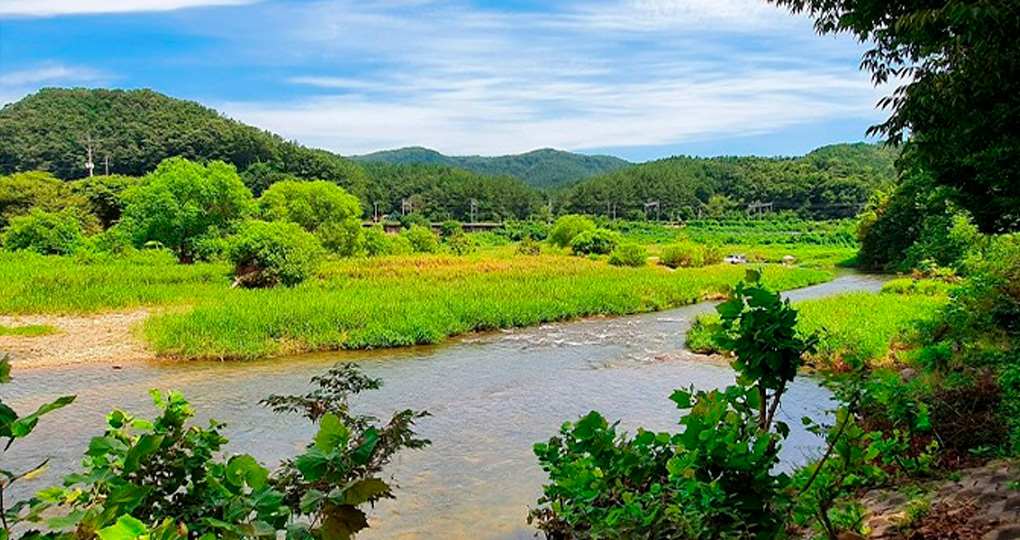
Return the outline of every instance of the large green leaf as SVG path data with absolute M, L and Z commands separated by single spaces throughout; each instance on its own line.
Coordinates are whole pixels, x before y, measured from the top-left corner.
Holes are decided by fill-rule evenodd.
M 343 425 L 339 418 L 335 415 L 331 413 L 327 413 L 321 419 L 319 425 L 319 430 L 314 439 L 315 447 L 325 453 L 330 452 L 340 447 L 345 446 L 350 435 L 349 429 Z
M 388 492 L 390 486 L 382 480 L 377 478 L 367 478 L 356 482 L 343 491 L 343 503 L 356 506 L 373 499 Z
M 33 430 L 39 419 L 43 415 L 63 407 L 71 403 L 75 400 L 76 396 L 64 396 L 40 407 L 37 411 L 17 420 L 10 425 L 10 430 L 13 437 L 22 437 L 26 436 Z
M 98 536 L 103 540 L 134 540 L 147 533 L 147 528 L 143 522 L 129 515 L 124 515 L 119 518 L 115 524 L 97 531 Z
M 226 470 L 227 481 L 235 486 L 240 487 L 245 483 L 252 488 L 257 490 L 264 486 L 269 474 L 269 470 L 262 466 L 251 455 L 241 455 L 233 457 L 229 461 Z
M 363 465 L 368 462 L 378 442 L 379 438 L 378 430 L 373 427 L 366 429 L 362 437 L 361 443 L 351 454 L 351 458 L 356 464 Z
M 346 505 L 328 505 L 323 511 L 325 518 L 319 530 L 319 536 L 321 540 L 349 540 L 359 531 L 368 527 L 367 519 L 364 512 L 352 506 Z
M 162 435 L 145 434 L 140 436 L 136 443 L 129 449 L 125 458 L 124 473 L 131 473 L 138 469 L 141 462 L 158 451 L 164 439 Z

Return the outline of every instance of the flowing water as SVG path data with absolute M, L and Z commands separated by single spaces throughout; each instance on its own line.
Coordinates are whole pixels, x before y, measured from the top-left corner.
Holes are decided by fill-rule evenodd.
M 135 364 L 116 369 L 110 366 L 78 366 L 16 372 L 14 382 L 4 388 L 4 399 L 23 411 L 62 394 L 78 394 L 76 403 L 43 419 L 32 438 L 17 443 L 5 456 L 5 468 L 23 469 L 51 456 L 53 472 L 35 483 L 38 489 L 77 466 L 91 436 L 102 433 L 106 413 L 116 407 L 147 417 L 155 413 L 148 392 L 152 388 L 181 390 L 197 408 L 201 422 L 211 417 L 228 424 L 229 452 L 250 453 L 269 464 L 296 453 L 314 434 L 313 426 L 296 417 L 275 415 L 256 403 L 270 394 L 297 394 L 309 390 L 308 380 L 340 361 L 357 361 L 369 375 L 385 379 L 383 389 L 357 397 L 355 409 L 382 417 L 403 408 L 425 409 L 433 415 L 419 422 L 420 434 L 434 441 L 426 450 L 402 453 L 390 469 L 399 487 L 396 501 L 384 501 L 371 512 L 372 528 L 358 538 L 461 538 L 484 539 L 533 538 L 525 520 L 529 505 L 537 499 L 544 477 L 530 446 L 555 434 L 562 423 L 597 409 L 632 432 L 637 426 L 660 431 L 674 428 L 679 415 L 668 397 L 676 387 L 717 388 L 734 382 L 731 368 L 683 351 L 684 336 L 695 316 L 713 310 L 708 303 L 656 313 L 561 323 L 466 337 L 437 346 L 376 351 L 320 354 L 245 363 L 202 362 Z M 794 430 L 784 449 L 784 463 L 789 467 L 819 453 L 820 440 L 800 429 L 802 416 L 820 417 L 831 406 L 829 394 L 812 379 L 801 376 L 789 390 L 781 414 Z M 792 300 L 817 298 L 848 291 L 879 291 L 883 277 L 847 273 L 828 283 L 787 293 Z

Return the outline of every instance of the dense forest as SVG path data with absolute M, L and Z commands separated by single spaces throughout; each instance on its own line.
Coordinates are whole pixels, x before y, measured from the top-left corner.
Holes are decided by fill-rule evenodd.
M 890 187 L 895 177 L 896 150 L 867 144 L 844 144 L 825 147 L 798 158 L 729 157 L 711 158 L 675 157 L 634 166 L 618 159 L 541 149 L 523 155 L 494 157 L 451 157 L 420 148 L 375 153 L 352 160 L 324 150 L 310 149 L 254 127 L 231 120 L 200 104 L 174 99 L 149 90 L 46 89 L 0 109 L 0 174 L 41 170 L 64 180 L 81 179 L 89 174 L 84 165 L 90 143 L 97 174 L 144 176 L 165 159 L 177 156 L 200 162 L 220 160 L 235 166 L 246 186 L 257 196 L 277 182 L 290 179 L 323 180 L 335 183 L 359 198 L 366 217 L 385 214 L 415 212 L 434 220 L 505 220 L 572 212 L 644 219 L 646 203 L 657 201 L 659 207 L 648 207 L 648 218 L 668 219 L 727 216 L 745 212 L 751 202 L 772 203 L 771 211 L 793 210 L 808 218 L 839 218 L 855 216 L 875 189 Z M 543 191 L 534 186 L 553 186 L 601 173 L 573 185 Z
M 576 183 L 581 180 L 629 167 L 631 163 L 616 157 L 601 155 L 586 155 L 551 149 L 540 149 L 521 154 L 498 156 L 448 156 L 427 148 L 409 147 L 394 150 L 382 151 L 351 158 L 357 161 L 397 164 L 415 164 L 442 165 L 464 169 L 488 176 L 509 176 L 520 180 L 529 186 L 541 189 L 562 187 Z
M 361 168 L 349 160 L 327 151 L 307 148 L 270 133 L 224 117 L 216 111 L 193 102 L 175 99 L 149 90 L 62 89 L 51 88 L 42 90 L 0 110 L 0 174 L 43 169 L 64 180 L 86 177 L 86 151 L 91 141 L 97 175 L 107 171 L 111 174 L 139 176 L 149 173 L 164 159 L 178 156 L 197 161 L 221 160 L 234 165 L 240 172 L 260 162 L 269 169 L 307 179 L 321 179 L 331 181 L 360 196 L 366 192 L 366 178 Z
M 808 217 L 823 218 L 841 218 L 855 216 L 875 190 L 891 187 L 896 177 L 894 165 L 898 151 L 889 147 L 859 143 L 825 146 L 798 158 L 731 157 L 708 158 L 674 157 L 647 163 L 588 180 L 565 190 L 560 197 L 567 210 L 578 213 L 609 214 L 631 218 L 644 216 L 645 203 L 657 201 L 659 216 L 687 218 L 701 215 L 715 217 L 736 211 L 746 211 L 750 203 L 772 203 L 772 211 L 796 210 Z M 650 207 L 648 211 L 654 214 L 657 209 Z

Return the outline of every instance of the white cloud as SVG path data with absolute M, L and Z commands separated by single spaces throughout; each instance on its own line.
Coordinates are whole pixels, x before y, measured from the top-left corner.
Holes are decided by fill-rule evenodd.
M 207 6 L 219 6 L 249 4 L 257 0 L 0 0 L 0 16 L 54 17 L 52 16 L 113 13 L 170 11 L 187 8 Z
M 58 85 L 75 86 L 103 84 L 114 78 L 106 72 L 89 68 L 70 66 L 54 63 L 46 63 L 32 68 L 2 73 L 0 77 L 0 105 L 15 101 L 41 87 Z

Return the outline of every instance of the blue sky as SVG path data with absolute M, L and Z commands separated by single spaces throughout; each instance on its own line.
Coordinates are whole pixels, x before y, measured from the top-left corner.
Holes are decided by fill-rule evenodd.
M 795 155 L 825 144 L 863 140 L 866 128 L 884 118 L 874 105 L 887 89 L 876 89 L 857 67 L 863 47 L 847 37 L 816 36 L 807 18 L 794 16 L 761 0 L 380 0 L 0 0 L 0 101 L 7 103 L 46 86 L 148 88 L 213 107 L 232 117 L 313 146 L 349 155 L 415 144 L 448 153 L 494 155 L 550 147 L 643 160 L 679 154 L 709 155 L 730 154 Z

